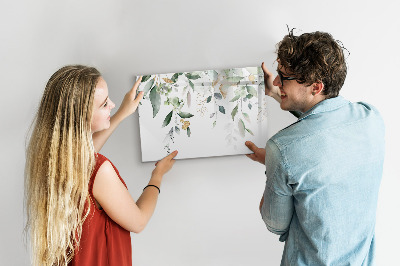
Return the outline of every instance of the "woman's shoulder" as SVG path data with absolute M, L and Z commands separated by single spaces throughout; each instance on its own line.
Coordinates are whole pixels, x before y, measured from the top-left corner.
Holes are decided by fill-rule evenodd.
M 119 179 L 124 185 L 126 188 L 126 185 L 124 181 L 121 177 L 119 172 L 115 165 L 106 157 L 103 155 L 99 153 L 97 153 L 96 156 L 96 170 L 94 174 L 97 175 L 100 173 L 100 175 L 111 176 L 116 175 Z

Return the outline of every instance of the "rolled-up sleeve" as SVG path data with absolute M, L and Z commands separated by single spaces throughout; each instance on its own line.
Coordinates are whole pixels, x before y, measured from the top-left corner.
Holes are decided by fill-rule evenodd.
M 287 165 L 281 152 L 275 143 L 271 140 L 268 140 L 266 147 L 266 171 L 267 179 L 264 194 L 264 201 L 261 207 L 261 216 L 270 232 L 280 235 L 287 235 L 285 234 L 289 229 L 290 223 L 293 215 L 294 209 L 292 189 L 288 182 L 288 175 Z M 286 237 L 281 237 L 280 241 L 285 241 Z

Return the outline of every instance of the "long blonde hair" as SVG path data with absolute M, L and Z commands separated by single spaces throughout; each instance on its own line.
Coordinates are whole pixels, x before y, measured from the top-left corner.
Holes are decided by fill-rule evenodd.
M 90 127 L 91 122 L 94 93 L 100 74 L 95 68 L 77 65 L 63 67 L 53 74 L 47 84 L 33 125 L 33 129 L 27 149 L 25 173 L 25 203 L 27 215 L 26 231 L 30 233 L 30 239 L 33 265 L 67 265 L 74 255 L 74 251 L 78 248 L 82 231 L 82 225 L 90 211 L 89 204 L 84 204 L 89 199 L 88 184 L 95 161 L 95 152 L 93 146 Z

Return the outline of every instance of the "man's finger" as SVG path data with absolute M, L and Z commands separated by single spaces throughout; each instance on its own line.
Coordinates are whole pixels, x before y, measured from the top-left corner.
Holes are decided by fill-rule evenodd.
M 254 161 L 256 161 L 256 158 L 255 154 L 245 154 L 247 157 Z
M 261 66 L 264 73 L 268 76 L 272 75 L 271 74 L 271 73 L 267 68 L 264 63 L 263 61 Z
M 246 141 L 245 144 L 251 151 L 256 152 L 256 151 L 258 148 L 254 143 L 250 141 Z

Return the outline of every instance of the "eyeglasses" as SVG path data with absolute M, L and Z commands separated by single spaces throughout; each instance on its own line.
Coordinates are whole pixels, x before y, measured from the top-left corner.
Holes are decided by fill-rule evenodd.
M 295 80 L 298 78 L 294 77 L 287 77 L 283 76 L 282 72 L 279 70 L 277 70 L 280 80 L 282 86 L 283 88 L 283 81 L 286 80 Z

